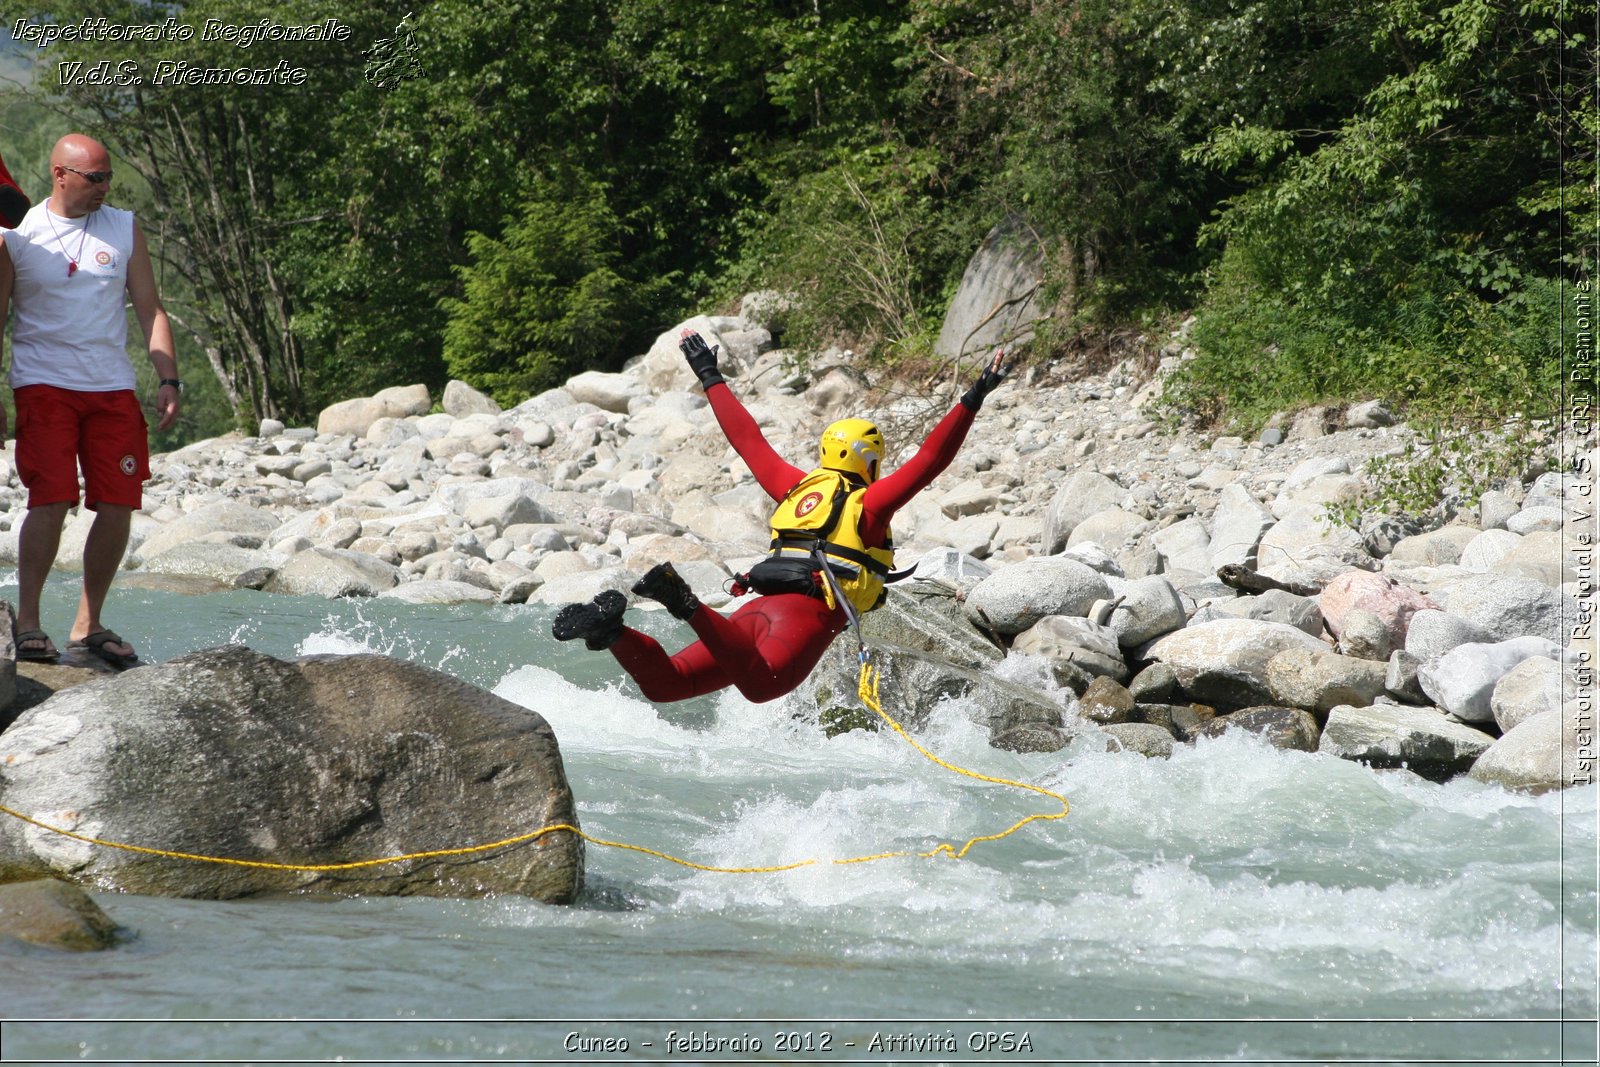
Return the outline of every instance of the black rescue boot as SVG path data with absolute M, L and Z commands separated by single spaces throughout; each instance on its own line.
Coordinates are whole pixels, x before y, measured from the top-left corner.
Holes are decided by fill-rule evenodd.
M 700 606 L 700 602 L 670 562 L 663 562 L 652 568 L 632 586 L 632 593 L 661 603 L 676 618 L 687 621 Z
M 589 649 L 597 651 L 608 648 L 619 639 L 623 631 L 622 619 L 627 605 L 626 595 L 616 590 L 605 590 L 588 603 L 570 604 L 562 608 L 553 619 L 552 634 L 557 640 L 565 641 L 582 637 Z

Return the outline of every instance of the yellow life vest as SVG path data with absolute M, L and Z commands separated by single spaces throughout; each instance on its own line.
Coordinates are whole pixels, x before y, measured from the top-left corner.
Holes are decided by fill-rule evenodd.
M 771 559 L 810 559 L 818 546 L 839 587 L 859 613 L 877 608 L 885 599 L 884 586 L 893 563 L 892 532 L 886 531 L 882 547 L 868 547 L 862 542 L 859 529 L 866 486 L 832 469 L 820 468 L 811 472 L 779 503 L 769 522 L 772 534 Z

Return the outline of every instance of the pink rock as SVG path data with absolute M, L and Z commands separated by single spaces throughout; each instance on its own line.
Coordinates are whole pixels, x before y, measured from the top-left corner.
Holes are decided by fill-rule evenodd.
M 1319 595 L 1319 605 L 1328 631 L 1338 638 L 1346 615 L 1353 610 L 1362 610 L 1377 616 L 1390 629 L 1393 648 L 1403 647 L 1411 618 L 1419 609 L 1440 609 L 1433 600 L 1386 575 L 1354 569 L 1337 577 L 1326 586 Z

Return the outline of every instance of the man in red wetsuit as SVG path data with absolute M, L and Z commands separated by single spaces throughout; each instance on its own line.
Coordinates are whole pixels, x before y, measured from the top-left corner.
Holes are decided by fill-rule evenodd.
M 753 587 L 763 594 L 726 617 L 702 604 L 668 562 L 654 567 L 632 587 L 634 593 L 657 601 L 692 628 L 699 640 L 670 657 L 652 637 L 622 625 L 627 597 L 609 589 L 588 603 L 566 605 L 552 623 L 557 640 L 583 638 L 591 650 L 609 649 L 652 702 L 672 702 L 734 686 L 751 702 L 768 702 L 793 690 L 807 677 L 832 641 L 849 624 L 850 612 L 840 597 L 862 612 L 879 604 L 892 550 L 889 525 L 893 515 L 950 465 L 985 398 L 1007 374 L 999 353 L 906 465 L 879 479 L 883 437 L 867 420 L 851 419 L 832 424 L 822 437 L 818 468 L 809 473 L 778 456 L 718 372 L 715 353 L 697 333 L 686 330 L 679 346 L 700 381 L 723 432 L 763 488 L 775 501 L 773 557 L 752 570 Z M 768 579 L 763 590 L 762 570 L 770 562 L 781 580 Z M 819 570 L 826 564 L 834 578 L 825 582 Z

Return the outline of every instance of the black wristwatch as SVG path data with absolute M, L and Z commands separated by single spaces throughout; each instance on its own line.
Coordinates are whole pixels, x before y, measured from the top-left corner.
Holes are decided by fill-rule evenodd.
M 183 383 L 181 380 L 172 378 L 164 378 L 159 380 L 159 386 L 172 386 L 178 389 L 181 393 L 183 390 Z

